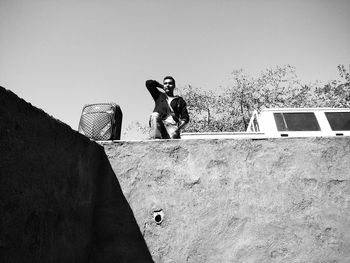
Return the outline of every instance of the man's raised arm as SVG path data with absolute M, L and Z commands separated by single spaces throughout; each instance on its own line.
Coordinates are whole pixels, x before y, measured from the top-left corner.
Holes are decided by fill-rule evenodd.
M 163 87 L 160 83 L 154 80 L 147 80 L 145 84 L 148 90 L 152 96 L 154 100 L 156 100 L 161 92 L 161 90 L 160 89 L 164 88 Z

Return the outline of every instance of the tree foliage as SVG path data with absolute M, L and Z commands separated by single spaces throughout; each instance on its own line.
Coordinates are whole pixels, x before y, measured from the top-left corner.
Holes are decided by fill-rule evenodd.
M 210 91 L 204 91 L 199 88 L 195 88 L 189 85 L 183 88 L 182 88 L 180 93 L 184 98 L 187 104 L 187 108 L 189 112 L 191 120 L 191 124 L 187 130 L 192 131 L 199 131 L 197 130 L 207 131 L 212 130 L 215 126 L 215 119 L 216 109 L 218 108 L 217 103 L 217 96 L 214 92 Z
M 122 138 L 127 140 L 134 139 L 145 140 L 149 139 L 150 132 L 150 128 L 148 124 L 142 123 L 137 121 L 135 122 L 131 122 L 125 129 L 122 135 Z
M 294 67 L 287 65 L 266 69 L 257 77 L 252 77 L 242 69 L 233 71 L 230 77 L 229 85 L 220 92 L 216 93 L 189 86 L 181 88 L 181 93 L 188 105 L 191 120 L 190 124 L 186 127 L 186 131 L 190 132 L 227 131 L 245 131 L 249 122 L 249 118 L 254 110 L 260 110 L 264 108 L 281 107 L 350 107 L 350 65 L 348 70 L 343 64 L 338 66 L 340 80 L 332 80 L 324 85 L 317 82 L 308 85 L 302 84 L 298 78 Z

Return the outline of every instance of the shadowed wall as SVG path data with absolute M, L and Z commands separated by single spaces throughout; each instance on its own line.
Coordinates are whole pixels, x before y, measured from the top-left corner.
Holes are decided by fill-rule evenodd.
M 11 92 L 0 87 L 0 248 L 0 262 L 152 262 L 151 257 L 131 210 L 120 188 L 119 184 L 102 147 L 74 131 L 67 125 L 55 119 L 21 99 Z

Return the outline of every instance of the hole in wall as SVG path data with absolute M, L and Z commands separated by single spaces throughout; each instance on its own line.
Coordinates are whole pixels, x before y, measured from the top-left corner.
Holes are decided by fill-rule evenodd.
M 155 220 L 157 224 L 158 223 L 162 221 L 162 219 L 161 214 L 160 216 L 159 214 L 155 216 Z
M 157 211 L 154 211 L 153 214 L 153 218 L 156 224 L 159 225 L 163 222 L 164 218 L 164 212 L 161 210 Z

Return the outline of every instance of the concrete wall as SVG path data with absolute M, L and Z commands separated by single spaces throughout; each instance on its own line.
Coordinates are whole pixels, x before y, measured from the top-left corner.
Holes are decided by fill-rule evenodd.
M 322 262 L 350 262 L 350 138 L 290 139 L 286 138 L 270 140 L 184 140 L 104 143 L 105 150 L 133 212 L 155 262 Z
M 157 262 L 350 262 L 350 138 L 289 139 L 261 140 L 183 140 L 103 143 L 104 148 L 88 139 L 19 98 L 14 94 L 0 87 L 0 262 L 152 262 L 151 257 Z
M 102 147 L 74 131 L 68 126 L 58 121 L 21 99 L 11 92 L 0 87 L 0 250 L 0 262 L 153 262 L 131 210 L 123 194 Z

